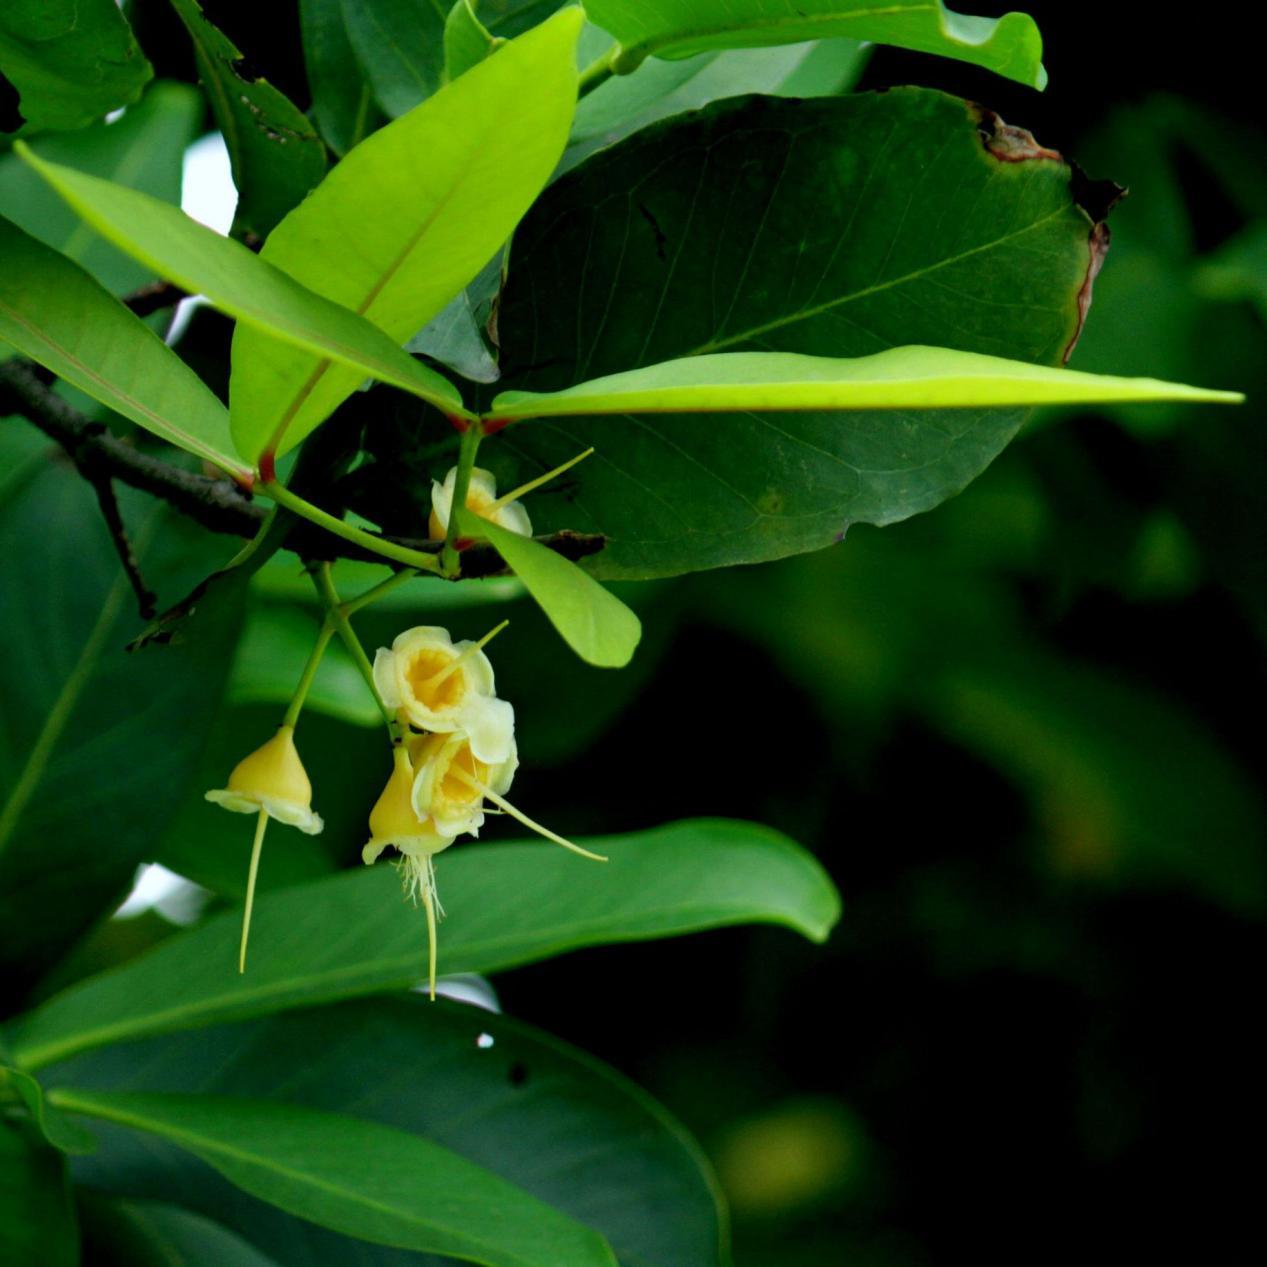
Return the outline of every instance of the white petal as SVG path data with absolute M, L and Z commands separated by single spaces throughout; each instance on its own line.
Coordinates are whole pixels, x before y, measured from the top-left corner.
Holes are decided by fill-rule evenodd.
M 396 677 L 395 655 L 393 651 L 386 648 L 379 648 L 376 653 L 373 668 L 373 679 L 384 706 L 393 711 L 401 706 L 401 699 Z
M 525 508 L 520 502 L 516 501 L 501 508 L 494 516 L 494 522 L 503 528 L 516 534 L 531 537 L 532 533 L 531 521 Z
M 471 750 L 476 758 L 488 765 L 497 765 L 507 760 L 514 749 L 514 709 L 508 701 L 484 696 L 471 696 L 463 704 L 463 727 L 469 735 Z

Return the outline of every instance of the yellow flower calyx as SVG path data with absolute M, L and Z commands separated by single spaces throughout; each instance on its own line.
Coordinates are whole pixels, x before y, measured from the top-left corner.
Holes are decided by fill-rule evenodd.
M 233 812 L 248 813 L 265 812 L 269 817 L 309 834 L 317 834 L 323 830 L 322 818 L 311 808 L 312 786 L 294 743 L 293 727 L 283 724 L 272 738 L 237 764 L 230 775 L 225 788 L 206 791 L 205 799 Z

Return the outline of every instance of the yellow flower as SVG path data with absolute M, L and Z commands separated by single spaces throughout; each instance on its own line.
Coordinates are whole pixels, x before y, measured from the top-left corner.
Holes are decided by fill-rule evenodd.
M 317 834 L 323 830 L 322 818 L 311 809 L 312 786 L 295 747 L 292 727 L 284 724 L 271 739 L 237 764 L 229 776 L 227 788 L 206 791 L 204 798 L 231 811 L 243 813 L 264 813 L 282 823 L 296 827 L 308 834 Z
M 408 753 L 402 744 L 393 749 L 393 769 L 386 786 L 371 812 L 369 822 L 371 838 L 363 848 L 362 855 L 366 864 L 372 864 L 386 847 L 395 847 L 401 855 L 400 869 L 407 893 L 416 903 L 421 898 L 426 913 L 429 942 L 429 990 L 431 998 L 435 998 L 437 950 L 436 925 L 444 913 L 437 897 L 433 856 L 453 843 L 453 837 L 441 835 L 433 821 L 418 816 L 412 806 L 411 795 L 414 773 Z
M 482 761 L 474 754 L 466 733 L 417 735 L 410 743 L 410 754 L 414 770 L 411 799 L 414 812 L 421 818 L 430 818 L 441 832 L 452 837 L 465 832 L 477 836 L 484 820 L 484 799 L 487 791 L 500 796 L 509 789 L 518 765 L 517 753 L 512 740 L 511 751 L 505 761 L 493 764 Z
M 453 843 L 454 834 L 442 835 L 435 822 L 415 812 L 411 798 L 414 770 L 407 751 L 402 744 L 393 749 L 393 771 L 369 817 L 370 839 L 363 848 L 362 854 L 365 864 L 372 864 L 387 847 L 395 847 L 403 858 L 424 861 Z
M 480 468 L 471 468 L 466 505 L 474 514 L 519 535 L 532 536 L 531 521 L 523 505 L 514 499 L 516 491 L 507 498 L 497 499 L 495 479 L 491 473 Z M 429 522 L 429 532 L 432 539 L 441 540 L 445 538 L 454 495 L 457 471 L 456 467 L 449 469 L 443 483 L 432 481 L 432 509 Z
M 412 726 L 438 733 L 463 732 L 469 736 L 472 750 L 481 761 L 496 764 L 507 761 L 514 746 L 514 712 L 510 703 L 496 698 L 492 665 L 477 643 L 467 642 L 453 643 L 447 631 L 438 627 L 416 627 L 399 634 L 390 649 L 379 647 L 373 667 L 374 681 L 386 708 L 403 711 Z

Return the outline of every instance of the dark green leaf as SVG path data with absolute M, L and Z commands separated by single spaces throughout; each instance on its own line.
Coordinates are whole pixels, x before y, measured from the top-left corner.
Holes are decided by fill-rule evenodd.
M 0 1106 L 12 1095 L 25 1106 L 31 1123 L 47 1143 L 62 1152 L 83 1154 L 93 1151 L 97 1145 L 94 1137 L 77 1123 L 48 1104 L 41 1084 L 33 1077 L 25 1072 L 0 1065 Z
M 446 1254 L 497 1267 L 607 1267 L 615 1261 L 601 1238 L 478 1166 L 426 1139 L 361 1119 L 256 1100 L 195 1095 L 106 1093 L 61 1089 L 54 1094 L 59 1107 L 159 1136 L 200 1157 L 239 1187 L 291 1213 L 350 1236 L 407 1249 Z
M 264 78 L 251 78 L 242 68 L 240 52 L 228 38 L 207 20 L 197 0 L 170 0 L 193 39 L 197 67 L 230 155 L 239 200 L 234 223 L 235 234 L 250 232 L 263 237 L 322 179 L 326 164 L 325 148 L 306 116 Z
M 140 102 L 126 110 L 122 118 L 70 133 L 46 133 L 31 138 L 30 147 L 39 157 L 138 189 L 172 204 L 180 204 L 183 153 L 196 134 L 202 111 L 201 96 L 193 86 L 160 81 L 149 88 Z M 154 274 L 96 235 L 15 153 L 0 155 L 0 213 L 35 237 L 79 263 L 111 292 L 120 296 L 153 279 Z
M 179 1207 L 155 1202 L 112 1201 L 84 1193 L 80 1198 L 83 1235 L 94 1267 L 278 1267 L 273 1261 L 221 1225 Z
M 64 1157 L 0 1114 L 0 1261 L 7 1267 L 80 1267 L 80 1250 L 75 1211 L 67 1176 Z
M 776 832 L 747 823 L 698 819 L 623 837 L 591 839 L 585 843 L 612 858 L 606 865 L 584 861 L 553 845 L 480 845 L 444 855 L 438 868 L 441 895 L 449 912 L 439 949 L 442 972 L 491 972 L 594 944 L 664 937 L 744 922 L 780 923 L 819 941 L 825 938 L 839 916 L 839 899 L 828 877 L 810 855 Z M 23 1067 L 34 1068 L 85 1049 L 125 1039 L 333 1000 L 406 989 L 424 979 L 426 946 L 419 912 L 404 903 L 396 876 L 383 866 L 302 885 L 258 900 L 253 919 L 251 972 L 242 977 L 234 970 L 240 918 L 231 911 L 161 946 L 123 970 L 73 987 L 46 1003 L 19 1025 L 10 1046 Z
M 0 10 L 0 71 L 18 88 L 21 114 L 33 128 L 77 128 L 93 122 L 114 109 L 136 100 L 152 72 L 115 0 L 7 0 Z
M 89 486 L 66 466 L 49 464 L 0 510 L 0 623 L 8 632 L 7 652 L 0 666 L 0 694 L 5 700 L 0 732 L 0 963 L 18 978 L 49 967 L 71 939 L 124 895 L 135 870 L 162 831 L 196 766 L 229 664 L 241 614 L 240 604 L 209 608 L 181 643 L 129 655 L 124 646 L 138 626 L 132 597 Z M 120 496 L 143 576 L 160 595 L 183 593 L 221 548 L 142 497 Z
M 362 72 L 348 38 L 342 0 L 300 0 L 300 15 L 305 64 L 312 98 L 312 113 L 329 147 L 340 156 L 352 148 L 385 121 L 373 98 L 371 86 Z
M 1099 257 L 1090 216 L 1074 201 L 1069 167 L 1025 135 L 955 98 L 920 89 L 806 102 L 747 97 L 653 126 L 589 160 L 549 188 L 519 230 L 499 315 L 504 389 L 559 390 L 581 381 L 698 353 L 746 350 L 852 357 L 913 343 L 1057 365 L 1077 335 L 1084 284 Z M 576 472 L 577 492 L 567 501 L 552 499 L 533 520 L 540 531 L 568 527 L 605 534 L 608 547 L 588 565 L 598 576 L 639 578 L 777 557 L 830 544 L 854 522 L 888 523 L 933 507 L 974 478 L 1014 434 L 1023 414 L 1016 409 L 583 419 L 515 429 L 480 456 L 503 482 L 530 478 L 593 444 L 598 454 Z
M 442 1001 L 434 1005 L 419 998 L 360 1002 L 109 1048 L 69 1062 L 49 1079 L 92 1089 L 164 1091 L 273 1098 L 312 1108 L 347 1112 L 420 1134 L 491 1171 L 602 1234 L 629 1267 L 711 1267 L 720 1261 L 722 1229 L 712 1178 L 694 1143 L 664 1109 L 616 1072 L 552 1037 L 510 1019 Z M 186 1204 L 248 1236 L 266 1252 L 293 1262 L 288 1242 L 293 1231 L 280 1220 L 267 1221 L 237 1194 L 167 1150 L 157 1155 L 117 1132 L 105 1132 L 105 1151 L 77 1169 L 82 1182 Z M 343 1261 L 332 1244 L 323 1261 Z M 310 1244 L 306 1257 L 322 1257 Z
M 475 13 L 475 0 L 456 0 L 446 20 L 444 30 L 444 76 L 447 82 L 457 78 L 491 54 L 502 41 L 490 33 Z

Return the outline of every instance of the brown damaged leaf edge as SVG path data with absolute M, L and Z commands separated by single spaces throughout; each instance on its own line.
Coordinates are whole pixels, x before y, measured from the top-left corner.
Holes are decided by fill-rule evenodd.
M 1067 162 L 1059 151 L 1042 146 L 1028 129 L 1007 124 L 996 112 L 975 103 L 968 104 L 987 153 L 1000 162 L 1052 161 L 1067 164 L 1071 175 L 1071 192 L 1074 203 L 1087 215 L 1091 223 L 1088 239 L 1088 262 L 1085 277 L 1076 297 L 1076 319 L 1073 333 L 1063 352 L 1062 364 L 1068 363 L 1082 334 L 1092 301 L 1094 284 L 1104 264 L 1111 242 L 1111 232 L 1105 220 L 1112 209 L 1129 191 L 1111 180 L 1092 180 L 1074 162 Z

